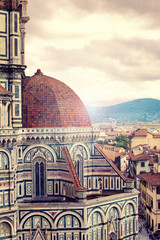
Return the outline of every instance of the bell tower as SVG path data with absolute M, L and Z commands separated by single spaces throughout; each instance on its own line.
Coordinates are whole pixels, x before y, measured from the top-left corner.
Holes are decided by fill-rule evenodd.
M 18 128 L 22 127 L 22 93 L 21 95 L 22 89 L 22 80 L 25 75 L 24 71 L 26 67 L 24 61 L 24 49 L 25 43 L 24 45 L 25 33 L 25 24 L 28 22 L 29 18 L 27 15 L 27 0 L 1 0 L 0 3 L 0 85 L 13 94 L 11 105 L 11 124 L 13 128 Z

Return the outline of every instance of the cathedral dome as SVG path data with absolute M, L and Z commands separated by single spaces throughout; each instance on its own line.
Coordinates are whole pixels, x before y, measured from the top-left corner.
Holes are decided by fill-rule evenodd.
M 34 76 L 27 78 L 23 80 L 22 97 L 22 106 L 23 126 L 24 128 L 55 127 L 91 127 L 91 122 L 88 113 L 84 105 L 80 99 L 77 95 L 72 89 L 62 82 L 53 78 L 43 75 L 39 69 Z

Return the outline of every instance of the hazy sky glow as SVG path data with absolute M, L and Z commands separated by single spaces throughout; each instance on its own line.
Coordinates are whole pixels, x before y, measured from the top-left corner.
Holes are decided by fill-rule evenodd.
M 100 106 L 107 105 L 111 105 L 137 98 L 143 98 L 148 97 L 160 99 L 160 23 L 160 0 L 104 0 L 60 0 L 56 1 L 50 0 L 28 0 L 28 13 L 30 20 L 26 27 L 26 63 L 28 67 L 26 74 L 32 76 L 39 67 L 44 74 L 58 79 L 62 81 L 72 88 L 81 98 L 85 105 L 96 105 Z

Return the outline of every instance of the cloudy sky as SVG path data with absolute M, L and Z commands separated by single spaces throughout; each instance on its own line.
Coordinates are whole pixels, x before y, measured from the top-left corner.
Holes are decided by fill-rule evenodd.
M 28 13 L 30 20 L 26 27 L 26 63 L 28 67 L 26 74 L 32 76 L 39 67 L 45 75 L 49 75 L 62 81 L 72 88 L 79 96 L 86 105 L 106 106 L 115 104 L 138 98 L 144 98 L 148 97 L 160 99 L 160 0 L 59 0 L 55 1 L 53 0 L 28 0 Z

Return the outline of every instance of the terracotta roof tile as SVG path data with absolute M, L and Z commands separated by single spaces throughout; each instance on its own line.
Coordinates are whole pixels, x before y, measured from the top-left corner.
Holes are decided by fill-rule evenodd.
M 114 146 L 109 145 L 105 144 L 103 146 L 107 149 L 114 149 Z
M 23 106 L 22 110 L 23 114 L 23 127 L 27 128 L 50 127 L 91 127 L 91 122 L 88 113 L 84 105 L 80 99 L 74 91 L 62 82 L 53 78 L 46 76 L 39 72 L 34 75 L 34 76 L 27 79 L 23 81 L 23 89 L 22 96 Z
M 146 147 L 150 145 L 146 144 L 139 144 L 131 148 L 134 149 L 135 149 L 139 147 Z
M 150 173 L 143 173 L 136 176 L 141 180 L 143 180 L 149 183 L 154 186 L 160 186 L 160 173 L 148 172 Z
M 131 134 L 134 136 L 146 136 L 148 132 L 149 133 L 152 134 L 152 135 L 154 134 L 150 132 L 146 129 L 138 129 Z
M 121 154 L 114 151 L 109 150 L 104 147 L 104 145 L 99 145 L 99 146 L 103 151 L 107 157 L 107 159 L 112 160 L 114 163 L 115 159 L 115 158 L 120 157 Z
M 62 151 L 64 156 L 67 163 L 68 168 L 72 178 L 74 184 L 76 189 L 79 190 L 86 190 L 81 184 L 77 173 L 75 169 L 75 167 L 71 158 L 71 156 L 67 147 L 62 147 Z
M 109 161 L 110 164 L 117 173 L 121 176 L 123 180 L 127 181 L 127 178 L 125 178 L 121 171 L 117 168 L 113 162 L 114 161 L 112 161 L 109 159 L 108 159 L 106 154 L 105 153 L 105 152 L 101 146 L 101 145 L 96 144 L 97 149 L 98 149 L 103 156 Z
M 132 155 L 134 154 L 130 152 L 129 155 L 132 161 L 146 161 L 150 159 L 150 157 L 145 153 L 140 154 L 136 155 Z

